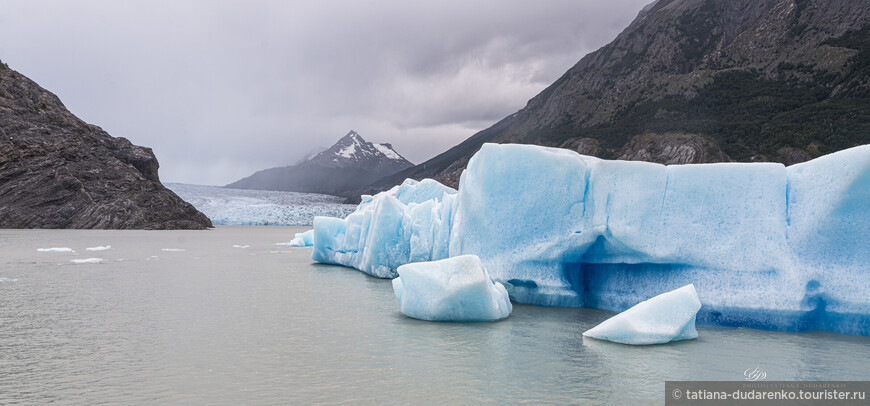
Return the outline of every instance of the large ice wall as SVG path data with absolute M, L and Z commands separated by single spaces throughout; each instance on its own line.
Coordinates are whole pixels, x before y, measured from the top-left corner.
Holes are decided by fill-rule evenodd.
M 668 166 L 642 162 L 606 161 L 565 150 L 533 146 L 485 144 L 469 162 L 457 192 L 431 180 L 411 181 L 373 197 L 366 196 L 356 211 L 345 220 L 316 217 L 313 260 L 350 266 L 379 277 L 396 277 L 395 269 L 402 264 L 472 254 L 479 256 L 492 278 L 505 284 L 514 302 L 540 305 L 590 307 L 620 312 L 643 299 L 693 283 L 703 306 L 698 315 L 699 322 L 793 331 L 820 329 L 870 336 L 870 146 L 856 147 L 788 168 L 772 163 L 732 163 Z

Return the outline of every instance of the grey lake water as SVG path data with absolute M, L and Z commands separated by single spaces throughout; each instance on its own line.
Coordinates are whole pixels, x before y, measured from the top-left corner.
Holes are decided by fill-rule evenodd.
M 410 319 L 400 314 L 390 283 L 351 269 L 312 263 L 309 249 L 277 245 L 306 228 L 226 226 L 207 231 L 0 230 L 0 404 L 218 404 L 241 405 L 296 404 L 663 404 L 665 380 L 743 380 L 746 369 L 761 368 L 769 380 L 870 380 L 870 338 L 815 332 L 798 334 L 699 326 L 699 339 L 656 346 L 635 347 L 583 338 L 582 333 L 613 314 L 605 311 L 516 305 L 510 318 L 496 323 L 436 323 Z M 70 247 L 76 252 L 37 252 L 37 248 Z M 102 263 L 75 264 L 72 259 L 102 258 Z M 107 251 L 86 251 L 86 247 L 111 246 Z

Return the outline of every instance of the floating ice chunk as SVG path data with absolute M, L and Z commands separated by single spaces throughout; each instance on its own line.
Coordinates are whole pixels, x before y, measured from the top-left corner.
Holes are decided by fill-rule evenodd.
M 100 258 L 87 258 L 85 259 L 74 259 L 69 262 L 71 262 L 75 264 L 94 264 L 106 262 L 106 261 Z
M 654 297 L 638 304 L 608 319 L 589 330 L 583 333 L 584 336 L 626 344 L 641 345 L 666 343 L 666 342 L 696 338 L 698 335 L 695 327 L 696 315 L 701 306 L 693 283 L 683 287 Z
M 110 250 L 113 248 L 109 245 L 105 246 L 89 247 L 85 249 L 88 251 L 101 251 Z
M 166 252 L 182 252 L 186 251 L 186 249 L 178 248 L 164 248 L 160 250 Z
M 13 282 L 17 281 L 17 279 L 11 278 L 0 277 L 0 282 Z
M 250 248 L 250 245 L 233 245 L 232 247 L 234 248 L 245 249 Z
M 50 248 L 38 248 L 37 251 L 40 252 L 50 252 L 63 253 L 67 253 L 76 252 L 72 249 L 67 247 L 54 247 Z
M 404 265 L 398 268 L 399 277 L 392 281 L 394 292 L 399 302 L 400 310 L 407 316 L 419 319 L 435 321 L 492 321 L 507 318 L 513 309 L 504 286 L 491 280 L 479 258 L 473 255 L 465 255 L 432 262 L 422 262 Z
M 288 243 L 289 246 L 298 247 L 304 247 L 313 245 L 314 233 L 313 229 L 302 233 L 296 233 L 293 240 Z

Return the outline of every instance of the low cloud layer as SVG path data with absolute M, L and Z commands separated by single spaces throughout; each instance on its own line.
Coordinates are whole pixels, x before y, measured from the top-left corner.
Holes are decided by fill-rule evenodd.
M 113 134 L 153 148 L 161 164 L 160 174 L 163 181 L 222 185 L 268 167 L 292 164 L 315 146 L 329 146 L 352 128 L 372 142 L 389 142 L 412 162 L 421 163 L 517 110 L 588 53 L 612 40 L 649 0 L 509 2 L 490 0 L 470 2 L 339 1 L 152 1 L 148 2 L 0 0 L 0 59 L 59 96 L 73 113 Z

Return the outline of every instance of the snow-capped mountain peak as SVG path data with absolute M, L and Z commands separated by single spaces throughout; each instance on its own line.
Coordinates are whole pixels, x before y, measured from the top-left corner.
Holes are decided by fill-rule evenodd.
M 266 169 L 227 186 L 236 188 L 289 191 L 330 194 L 345 196 L 358 196 L 357 191 L 375 181 L 408 168 L 414 165 L 394 150 L 390 143 L 376 144 L 365 141 L 356 131 L 350 131 L 329 148 L 298 164 L 286 167 Z
M 310 159 L 309 161 L 333 167 L 343 167 L 360 166 L 364 169 L 371 169 L 377 167 L 405 167 L 413 165 L 393 149 L 391 144 L 376 144 L 366 141 L 356 132 L 351 130 L 331 147 Z
M 348 134 L 337 142 L 336 145 L 341 145 L 342 147 L 337 153 L 337 155 L 343 158 L 350 159 L 357 156 L 357 153 L 364 155 L 368 152 L 364 145 L 367 143 L 359 134 L 352 130 Z

